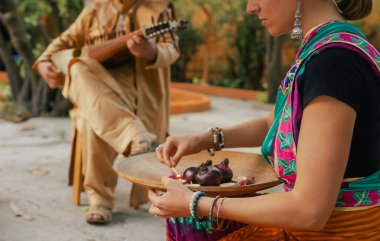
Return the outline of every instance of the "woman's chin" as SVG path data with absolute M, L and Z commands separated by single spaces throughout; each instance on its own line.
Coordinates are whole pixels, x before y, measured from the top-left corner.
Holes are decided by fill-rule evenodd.
M 268 28 L 267 30 L 269 35 L 274 36 L 272 37 L 276 37 L 288 34 L 290 32 L 279 31 L 272 28 Z

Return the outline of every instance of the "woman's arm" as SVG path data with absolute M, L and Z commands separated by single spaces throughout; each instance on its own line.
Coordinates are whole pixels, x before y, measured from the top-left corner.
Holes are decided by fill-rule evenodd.
M 270 194 L 251 198 L 226 198 L 220 210 L 218 217 L 261 226 L 319 230 L 323 228 L 334 208 L 340 186 L 347 163 L 356 115 L 355 111 L 347 105 L 333 98 L 325 96 L 321 96 L 312 100 L 304 110 L 297 151 L 297 178 L 294 190 L 290 192 Z M 188 207 L 192 192 L 185 192 L 176 181 L 166 179 L 165 183 L 169 191 L 164 195 L 159 197 L 150 192 L 150 197 L 153 203 L 153 207 L 158 207 L 158 209 L 150 212 L 168 217 L 189 215 Z M 202 216 L 207 216 L 213 199 L 209 198 L 201 198 L 198 205 L 198 213 Z M 180 212 L 178 205 L 183 206 Z
M 351 107 L 333 98 L 325 96 L 320 96 L 311 101 L 305 109 L 303 115 L 298 145 L 297 160 L 297 178 L 294 190 L 287 193 L 277 193 L 246 199 L 226 199 L 223 204 L 220 217 L 263 226 L 309 229 L 319 229 L 323 228 L 334 208 L 348 159 L 356 113 Z M 210 205 L 210 199 L 203 199 L 200 208 L 201 214 L 206 215 Z
M 175 167 L 178 163 L 182 156 L 193 154 L 208 149 L 213 148 L 213 135 L 209 130 L 204 132 L 190 135 L 178 136 L 175 137 L 171 136 L 166 139 L 166 142 L 159 146 L 156 150 L 156 155 L 159 160 L 170 167 Z M 256 147 L 261 145 L 269 129 L 273 122 L 273 110 L 267 117 L 255 119 L 241 124 L 225 128 L 224 131 L 225 148 L 240 147 Z

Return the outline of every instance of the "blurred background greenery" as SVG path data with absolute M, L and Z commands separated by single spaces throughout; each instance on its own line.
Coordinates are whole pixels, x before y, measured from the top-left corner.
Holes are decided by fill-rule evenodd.
M 263 101 L 274 102 L 275 95 L 278 85 L 294 57 L 299 42 L 291 41 L 287 36 L 276 38 L 268 36 L 255 15 L 245 15 L 245 7 L 246 1 L 226 0 L 174 0 L 177 18 L 190 20 L 191 24 L 189 28 L 179 33 L 180 41 L 181 58 L 172 66 L 172 81 L 177 82 L 187 82 L 195 84 L 204 84 L 263 91 L 267 94 Z M 59 90 L 51 90 L 44 83 L 31 69 L 32 63 L 53 39 L 73 22 L 84 6 L 93 0 L 2 0 L 0 7 L 0 71 L 6 71 L 9 81 L 5 81 L 6 75 L 0 73 L 0 118 L 5 112 L 16 110 L 31 116 L 45 115 L 54 116 L 66 116 L 71 105 L 63 98 Z M 374 0 L 374 9 L 372 14 L 363 20 L 354 23 L 361 27 L 375 47 L 380 48 L 380 0 Z

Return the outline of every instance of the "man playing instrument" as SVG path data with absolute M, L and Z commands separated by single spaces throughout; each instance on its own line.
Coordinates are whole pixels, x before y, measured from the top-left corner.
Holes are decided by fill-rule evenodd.
M 91 224 L 103 224 L 111 221 L 115 198 L 113 194 L 117 183 L 117 175 L 112 166 L 114 161 L 118 154 L 133 155 L 151 150 L 155 143 L 165 140 L 168 130 L 168 105 L 170 74 L 170 66 L 179 56 L 175 35 L 167 34 L 149 40 L 136 33 L 129 39 L 125 43 L 129 58 L 114 60 L 110 59 L 105 64 L 100 62 L 81 51 L 76 51 L 75 57 L 71 58 L 67 66 L 60 69 L 53 63 L 52 58 L 55 54 L 63 50 L 72 48 L 78 50 L 114 39 L 159 21 L 172 20 L 174 13 L 170 0 L 95 0 L 85 7 L 74 23 L 51 43 L 38 59 L 33 66 L 51 88 L 58 88 L 63 87 L 63 95 L 71 101 L 77 108 L 78 114 L 72 117 L 83 144 L 82 149 L 84 184 L 84 188 L 88 196 L 89 210 L 86 215 L 86 221 Z M 136 207 L 147 200 L 146 190 L 133 185 L 132 189 L 130 205 Z M 65 78 L 62 74 L 67 71 Z

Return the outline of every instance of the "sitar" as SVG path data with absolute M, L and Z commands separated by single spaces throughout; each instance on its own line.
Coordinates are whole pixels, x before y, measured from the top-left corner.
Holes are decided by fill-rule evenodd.
M 53 54 L 51 57 L 51 61 L 65 74 L 67 74 L 68 66 L 71 60 L 76 57 L 84 56 L 92 58 L 106 66 L 111 63 L 115 64 L 124 62 L 131 57 L 126 42 L 134 36 L 136 35 L 140 35 L 147 39 L 158 37 L 162 37 L 165 38 L 165 33 L 169 33 L 175 43 L 174 33 L 184 29 L 188 27 L 188 20 L 170 20 L 156 23 L 130 33 L 108 40 L 98 43 L 75 49 L 65 49 Z

